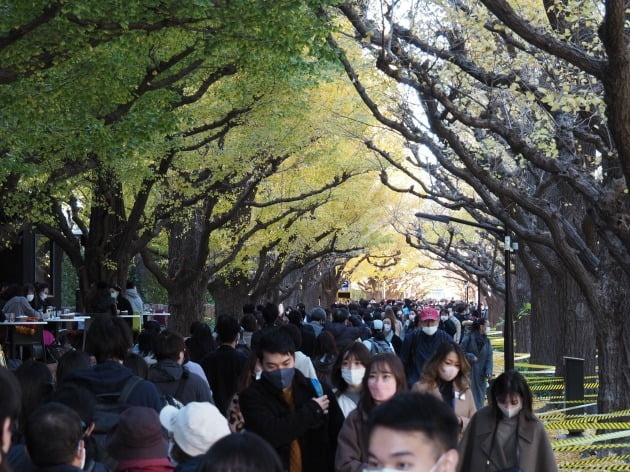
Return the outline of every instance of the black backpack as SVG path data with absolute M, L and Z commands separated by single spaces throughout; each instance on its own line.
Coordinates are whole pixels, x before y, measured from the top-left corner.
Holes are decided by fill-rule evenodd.
M 180 410 L 184 405 L 180 399 L 190 375 L 189 371 L 185 368 L 184 368 L 176 390 L 172 396 L 165 393 L 163 393 L 162 398 L 164 405 L 169 405 L 174 406 Z M 160 385 L 155 385 L 158 386 L 158 390 Z
M 106 453 L 106 443 L 107 435 L 112 432 L 118 423 L 120 415 L 123 411 L 130 407 L 128 403 L 129 398 L 134 389 L 144 379 L 134 375 L 129 378 L 125 383 L 121 391 L 108 393 L 96 394 L 96 403 L 94 420 L 95 426 L 92 436 L 96 444 L 96 457 L 98 461 L 104 464 L 111 470 L 114 470 L 116 466 L 116 461 Z

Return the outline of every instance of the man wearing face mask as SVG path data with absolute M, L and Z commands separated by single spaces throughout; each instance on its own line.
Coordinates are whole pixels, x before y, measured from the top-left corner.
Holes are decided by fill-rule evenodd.
M 330 388 L 305 378 L 295 367 L 295 348 L 292 338 L 285 332 L 279 329 L 270 330 L 260 339 L 257 354 L 263 369 L 261 377 L 239 395 L 240 406 L 247 430 L 258 434 L 272 445 L 282 460 L 285 470 L 292 472 L 333 471 L 337 435 L 343 421 L 343 415 Z
M 439 317 L 437 310 L 431 307 L 426 307 L 420 313 L 420 329 L 405 337 L 402 347 L 400 356 L 406 369 L 408 385 L 411 386 L 420 379 L 425 362 L 432 357 L 442 343 L 446 341 L 452 341 L 452 337 L 438 327 Z
M 64 405 L 52 402 L 37 408 L 30 416 L 25 427 L 26 446 L 33 464 L 42 472 L 80 472 L 84 467 L 86 454 L 83 439 L 83 431 L 80 417 L 75 411 Z

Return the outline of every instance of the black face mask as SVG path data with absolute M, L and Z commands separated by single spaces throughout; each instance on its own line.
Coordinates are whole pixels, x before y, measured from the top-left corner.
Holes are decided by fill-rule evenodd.
M 294 376 L 296 368 L 292 367 L 288 368 L 277 369 L 273 371 L 263 371 L 261 376 L 263 377 L 279 390 L 283 390 L 291 386 Z

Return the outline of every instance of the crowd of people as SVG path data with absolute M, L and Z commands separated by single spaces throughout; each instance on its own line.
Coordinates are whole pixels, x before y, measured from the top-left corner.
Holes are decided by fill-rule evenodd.
M 556 471 L 557 467 L 545 429 L 532 410 L 532 395 L 522 374 L 510 370 L 493 379 L 492 348 L 487 336 L 488 322 L 483 313 L 466 304 L 436 304 L 409 301 L 364 302 L 307 309 L 303 304 L 281 311 L 277 305 L 244 305 L 242 314 L 217 316 L 212 328 L 204 322 L 194 322 L 187 337 L 149 320 L 135 337 L 124 319 L 108 314 L 94 317 L 86 334 L 85 352 L 74 348 L 60 357 L 55 369 L 31 358 L 12 371 L 0 368 L 0 471 L 99 471 L 334 472 L 371 472 L 397 470 L 431 472 Z

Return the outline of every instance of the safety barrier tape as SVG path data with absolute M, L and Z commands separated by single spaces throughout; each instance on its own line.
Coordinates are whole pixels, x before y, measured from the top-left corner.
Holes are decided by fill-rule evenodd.
M 583 421 L 579 420 L 566 420 L 568 421 L 556 422 L 546 422 L 545 427 L 549 430 L 561 430 L 584 429 L 587 425 L 589 429 L 618 430 L 630 430 L 630 422 L 592 422 L 587 420 Z
M 548 370 L 550 369 L 555 371 L 555 366 L 547 365 L 534 364 L 519 362 L 515 362 L 515 367 L 523 367 L 533 369 L 541 369 Z
M 591 435 L 568 439 L 554 441 L 551 443 L 553 448 L 560 447 L 565 447 L 575 445 L 579 445 L 590 444 L 594 442 L 598 442 L 621 438 L 630 437 L 630 430 L 626 430 L 622 431 L 617 431 L 609 433 L 605 433 L 596 435 Z
M 562 384 L 555 384 L 550 384 L 544 385 L 530 385 L 530 390 L 533 392 L 545 391 L 554 390 L 564 390 L 566 385 Z M 584 383 L 584 389 L 595 389 L 599 388 L 599 383 Z
M 549 415 L 561 414 L 562 416 L 566 416 L 566 414 L 562 412 L 574 410 L 582 408 L 589 407 L 597 405 L 598 404 L 594 402 L 590 403 L 576 406 L 567 407 L 565 408 L 535 413 L 539 416 L 545 416 L 546 419 L 548 414 Z M 624 416 L 620 414 L 614 416 Z M 630 410 L 622 410 L 625 411 L 630 411 Z
M 630 443 L 611 443 L 607 444 L 591 444 L 571 446 L 557 446 L 553 447 L 554 451 L 559 452 L 580 452 L 594 450 L 616 449 L 621 448 L 626 448 L 630 447 Z
M 560 405 L 569 404 L 577 404 L 576 407 L 587 406 L 591 406 L 594 402 L 585 403 L 581 400 L 573 400 L 569 401 L 562 399 L 565 397 L 554 397 L 558 399 L 552 400 L 548 399 L 543 396 L 539 396 L 534 400 L 547 405 L 562 404 Z
M 606 468 L 597 468 L 597 470 L 630 470 L 630 464 L 609 464 L 612 462 L 618 462 L 626 459 L 630 459 L 630 455 L 620 455 L 616 456 L 613 456 L 601 458 L 583 459 L 559 464 L 559 468 L 564 469 L 569 468 L 573 469 L 578 468 L 582 468 L 585 466 L 606 466 Z
M 540 398 L 545 398 L 549 400 L 563 400 L 565 396 L 542 396 L 541 394 Z M 587 399 L 589 398 L 596 399 L 598 395 L 596 394 L 585 394 L 583 398 Z M 579 403 L 583 402 L 583 400 L 568 400 L 563 403 Z
M 556 413 L 557 409 L 556 412 L 545 412 L 537 413 L 538 416 L 545 421 L 549 421 L 551 419 L 556 417 L 563 418 L 567 420 L 578 421 L 590 421 L 598 419 L 603 419 L 630 416 L 630 410 L 622 410 L 614 412 L 608 413 L 599 413 L 587 414 L 587 413 L 575 415 L 560 413 Z M 582 407 L 570 407 L 574 409 Z

